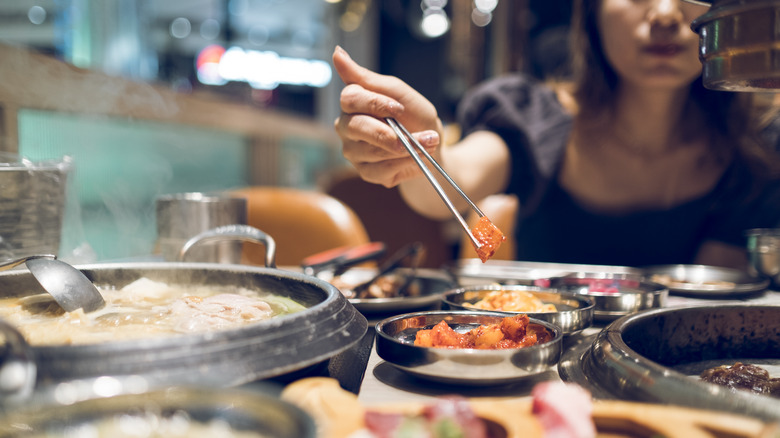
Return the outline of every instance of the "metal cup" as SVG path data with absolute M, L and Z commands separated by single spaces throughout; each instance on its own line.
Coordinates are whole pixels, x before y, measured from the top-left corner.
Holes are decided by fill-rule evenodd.
M 772 279 L 772 289 L 780 288 L 780 228 L 758 228 L 746 230 L 747 242 L 747 249 L 749 260 L 749 274 L 759 277 Z
M 157 237 L 157 250 L 166 261 L 177 261 L 181 249 L 189 239 L 205 231 L 224 225 L 245 225 L 247 221 L 247 208 L 246 199 L 226 195 L 190 192 L 157 196 L 156 203 Z M 187 262 L 227 263 L 237 264 L 241 262 L 242 241 L 218 241 L 198 246 L 187 253 Z
M 66 184 L 73 165 L 69 156 L 62 159 L 33 162 L 15 154 L 0 153 L 0 260 L 13 259 L 36 253 L 49 254 L 57 254 L 60 246 L 66 201 Z

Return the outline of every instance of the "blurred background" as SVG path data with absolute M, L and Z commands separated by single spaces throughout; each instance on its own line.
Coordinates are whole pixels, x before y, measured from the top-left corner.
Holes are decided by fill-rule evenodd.
M 565 73 L 566 33 L 572 0 L 151 0 L 17 0 L 0 2 L 0 41 L 25 45 L 50 54 L 79 66 L 125 77 L 164 83 L 178 91 L 206 90 L 254 105 L 289 111 L 329 123 L 335 116 L 337 94 L 342 84 L 331 76 L 329 67 L 318 67 L 320 62 L 328 63 L 335 45 L 342 45 L 360 62 L 372 69 L 404 78 L 436 103 L 447 122 L 463 90 L 484 78 L 514 70 L 523 70 L 539 76 Z M 308 73 L 287 82 L 281 70 L 278 77 L 252 78 L 249 65 L 251 55 L 285 59 L 292 65 L 308 66 Z M 237 60 L 233 78 L 215 77 L 208 63 L 231 49 L 244 60 Z
M 331 125 L 339 112 L 338 97 L 343 85 L 332 70 L 329 60 L 336 44 L 345 48 L 358 62 L 381 73 L 399 76 L 428 97 L 436 106 L 445 124 L 454 128 L 454 111 L 465 89 L 488 77 L 519 70 L 545 79 L 566 76 L 566 42 L 571 0 L 18 0 L 0 2 L 0 45 L 9 46 L 0 55 L 0 149 L 35 159 L 48 159 L 68 155 L 74 157 L 76 171 L 68 188 L 77 199 L 76 225 L 63 237 L 66 250 L 76 258 L 103 260 L 148 254 L 153 241 L 153 199 L 160 194 L 181 191 L 205 191 L 255 185 L 288 186 L 327 191 L 345 166 Z M 75 67 L 69 68 L 30 56 L 30 51 Z M 78 254 L 85 242 L 89 251 Z

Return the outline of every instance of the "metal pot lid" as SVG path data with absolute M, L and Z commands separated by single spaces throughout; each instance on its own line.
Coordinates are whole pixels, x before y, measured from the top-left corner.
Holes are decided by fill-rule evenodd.
M 39 381 L 46 383 L 108 375 L 141 375 L 157 381 L 185 384 L 208 383 L 215 386 L 233 386 L 257 380 L 280 376 L 321 363 L 357 343 L 367 331 L 367 321 L 335 287 L 326 282 L 304 274 L 277 269 L 240 265 L 196 263 L 109 263 L 77 266 L 95 285 L 119 288 L 140 278 L 180 285 L 231 285 L 270 292 L 292 298 L 306 306 L 306 310 L 273 318 L 239 328 L 206 333 L 85 345 L 31 346 L 37 364 Z M 19 296 L 38 292 L 34 279 L 28 271 L 7 271 L 0 274 L 0 290 Z

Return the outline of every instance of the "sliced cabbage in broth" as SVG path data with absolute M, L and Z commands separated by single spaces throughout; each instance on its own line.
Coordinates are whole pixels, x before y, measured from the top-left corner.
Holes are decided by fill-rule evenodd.
M 31 345 L 89 344 L 120 340 L 127 340 L 216 331 L 241 327 L 271 318 L 305 310 L 304 306 L 287 297 L 233 286 L 205 285 L 171 285 L 142 278 L 120 289 L 99 288 L 106 302 L 105 308 L 87 314 L 80 310 L 65 313 L 47 294 L 0 299 L 0 317 L 17 327 Z

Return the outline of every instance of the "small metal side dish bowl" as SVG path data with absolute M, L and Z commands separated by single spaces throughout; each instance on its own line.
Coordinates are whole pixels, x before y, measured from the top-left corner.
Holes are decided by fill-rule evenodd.
M 509 383 L 555 369 L 562 353 L 562 333 L 560 328 L 546 321 L 531 318 L 530 323 L 542 326 L 554 334 L 550 342 L 517 349 L 458 349 L 421 347 L 413 345 L 418 330 L 430 329 L 439 322 L 446 321 L 455 331 L 464 333 L 481 325 L 497 324 L 508 315 L 504 313 L 479 311 L 430 311 L 399 315 L 380 321 L 376 326 L 376 351 L 381 358 L 396 367 L 416 377 L 442 383 L 461 385 L 493 385 Z
M 747 249 L 750 265 L 750 274 L 770 279 L 772 283 L 775 287 L 780 286 L 780 228 L 761 228 L 757 229 L 751 229 L 746 232 L 747 242 Z
M 388 275 L 412 276 L 412 280 L 406 287 L 416 290 L 419 294 L 381 298 L 349 298 L 348 300 L 361 314 L 374 316 L 383 314 L 387 315 L 393 312 L 394 314 L 431 309 L 439 304 L 443 293 L 457 286 L 453 279 L 445 273 L 432 269 L 422 269 L 398 268 Z M 354 286 L 369 280 L 376 274 L 377 269 L 356 267 L 350 269 L 340 276 L 340 282 Z
M 509 293 L 516 291 L 527 292 L 544 303 L 556 305 L 556 312 L 528 312 L 498 309 L 486 309 L 492 311 L 497 311 L 511 314 L 524 313 L 531 318 L 549 322 L 561 328 L 564 335 L 576 334 L 592 325 L 595 305 L 593 299 L 589 297 L 575 294 L 561 293 L 554 289 L 544 288 L 534 286 L 516 285 L 500 285 L 492 284 L 479 286 L 471 286 L 455 289 L 445 293 L 442 300 L 442 310 L 484 310 L 468 306 L 481 300 L 491 292 L 498 291 Z
M 225 436 L 240 438 L 315 438 L 317 434 L 313 418 L 297 406 L 282 400 L 267 389 L 246 387 L 238 388 L 226 388 L 190 386 L 172 386 L 132 392 L 145 386 L 131 376 L 119 378 L 106 376 L 98 378 L 59 383 L 47 396 L 0 414 L 0 437 L 111 437 L 138 436 L 139 431 L 144 431 L 147 436 L 165 436 L 188 437 Z
M 492 282 L 504 284 L 512 284 L 544 286 L 538 282 L 554 277 L 560 277 L 580 272 L 641 275 L 642 271 L 637 268 L 622 266 L 557 263 L 499 260 L 489 260 L 484 263 L 478 259 L 462 259 L 444 268 L 463 286 L 480 285 Z
M 716 266 L 676 264 L 677 265 L 665 265 L 649 266 L 644 268 L 646 281 L 663 284 L 670 289 L 670 294 L 684 296 L 708 298 L 732 298 L 757 294 L 765 291 L 770 284 L 770 280 L 741 270 Z
M 549 287 L 558 290 L 562 293 L 580 294 L 594 299 L 594 319 L 601 321 L 611 321 L 623 316 L 635 313 L 647 309 L 664 307 L 669 294 L 669 289 L 664 285 L 644 280 L 641 276 L 622 274 L 584 273 L 578 273 L 567 276 L 551 278 Z

